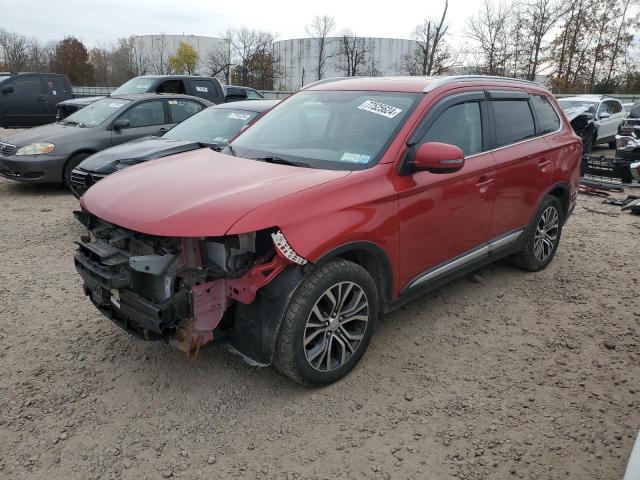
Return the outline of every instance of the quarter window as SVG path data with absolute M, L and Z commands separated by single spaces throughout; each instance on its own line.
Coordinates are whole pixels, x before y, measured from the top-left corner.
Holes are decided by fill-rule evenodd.
M 162 100 L 154 100 L 137 104 L 122 114 L 119 118 L 129 120 L 131 128 L 160 125 L 165 123 L 164 109 Z
M 524 99 L 509 99 L 507 100 L 493 100 L 492 102 L 495 120 L 496 134 L 496 146 L 499 147 L 515 143 L 535 136 L 535 129 L 533 117 L 528 100 Z
M 423 143 L 430 142 L 439 142 L 459 146 L 466 156 L 472 155 L 482 151 L 482 126 L 480 102 L 475 101 L 458 104 L 450 107 L 441 114 L 428 129 L 423 139 Z
M 547 98 L 541 95 L 531 95 L 532 104 L 537 116 L 541 132 L 543 134 L 554 132 L 560 128 L 560 121 L 553 107 Z
M 172 123 L 179 123 L 199 112 L 204 108 L 201 104 L 194 101 L 184 100 L 168 100 L 169 109 L 171 114 Z

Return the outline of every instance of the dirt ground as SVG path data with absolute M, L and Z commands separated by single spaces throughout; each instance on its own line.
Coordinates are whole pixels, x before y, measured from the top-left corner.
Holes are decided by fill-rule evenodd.
M 319 479 L 621 479 L 640 421 L 640 315 L 639 254 L 640 218 L 584 195 L 565 229 L 555 261 L 544 271 L 532 275 L 501 262 L 451 284 L 383 318 L 364 359 L 346 379 L 326 389 L 310 390 L 294 384 L 273 370 L 250 367 L 218 345 L 204 349 L 192 364 L 165 344 L 136 341 L 96 312 L 84 295 L 73 265 L 74 242 L 83 231 L 71 215 L 78 202 L 59 186 L 28 186 L 0 180 L 0 479 L 137 479 L 174 478 Z

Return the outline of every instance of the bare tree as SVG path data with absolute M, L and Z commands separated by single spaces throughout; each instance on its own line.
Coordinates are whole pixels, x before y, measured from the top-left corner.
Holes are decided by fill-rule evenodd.
M 208 70 L 210 75 L 214 77 L 222 77 L 227 84 L 230 83 L 231 65 L 231 48 L 233 33 L 230 29 L 225 34 L 223 38 L 225 42 L 224 48 L 216 46 L 207 52 L 203 62 Z
M 14 32 L 9 32 L 2 30 L 0 33 L 0 48 L 2 49 L 4 69 L 5 68 L 10 71 L 22 71 L 26 70 L 29 63 L 29 56 L 28 52 L 29 48 L 29 38 L 21 34 Z
M 54 50 L 54 45 L 52 41 L 46 44 L 34 37 L 29 39 L 27 47 L 28 55 L 28 65 L 27 69 L 30 71 L 39 72 L 48 72 L 51 58 Z
M 264 77 L 268 74 L 264 69 L 273 70 L 273 57 L 272 46 L 275 39 L 274 35 L 268 32 L 254 30 L 250 30 L 245 27 L 231 31 L 231 56 L 236 65 L 235 72 L 243 85 L 248 85 L 250 81 L 258 77 Z M 271 65 L 267 67 L 270 61 Z
M 321 17 L 316 15 L 312 20 L 311 23 L 305 26 L 305 30 L 307 33 L 317 45 L 318 53 L 316 65 L 315 69 L 316 79 L 319 80 L 323 78 L 327 60 L 332 56 L 328 52 L 332 39 L 328 37 L 335 28 L 335 18 L 325 15 Z
M 340 40 L 339 51 L 340 61 L 336 64 L 336 68 L 344 72 L 347 77 L 361 75 L 363 70 L 369 62 L 369 51 L 364 38 L 355 36 L 352 32 L 347 30 L 342 33 Z
M 447 62 L 450 57 L 450 53 L 445 42 L 445 37 L 448 30 L 448 25 L 446 19 L 448 8 L 448 0 L 446 0 L 442 14 L 439 19 L 435 18 L 425 19 L 421 24 L 417 26 L 412 34 L 412 38 L 416 41 L 417 47 L 413 54 L 408 55 L 404 60 L 406 72 L 411 75 L 424 75 L 428 76 L 441 73 L 447 68 Z
M 534 80 L 540 68 L 541 56 L 546 47 L 544 41 L 548 34 L 564 13 L 565 8 L 560 0 L 531 0 L 526 6 L 524 12 L 527 38 L 530 43 L 528 64 L 526 78 L 530 80 Z
M 152 38 L 151 68 L 155 74 L 162 75 L 171 73 L 171 67 L 168 60 L 169 55 L 169 51 L 166 40 L 166 33 L 161 33 L 161 34 Z
M 490 0 L 483 0 L 479 11 L 468 20 L 466 33 L 467 37 L 478 44 L 482 56 L 483 72 L 490 75 L 504 75 L 508 58 L 508 37 L 507 25 L 509 10 L 504 3 L 495 4 Z

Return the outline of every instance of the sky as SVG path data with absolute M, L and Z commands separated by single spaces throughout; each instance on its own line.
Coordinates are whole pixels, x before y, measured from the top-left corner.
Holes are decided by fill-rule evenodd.
M 337 26 L 335 34 L 347 28 L 358 36 L 408 38 L 415 27 L 424 17 L 439 16 L 445 0 L 394 0 L 391 4 L 370 1 L 326 0 L 317 1 L 299 0 L 282 0 L 269 2 L 252 0 L 232 1 L 210 0 L 0 0 L 0 28 L 47 40 L 58 40 L 67 35 L 77 36 L 90 47 L 107 43 L 123 36 L 164 33 L 169 34 L 187 34 L 207 36 L 220 36 L 227 28 L 244 26 L 275 33 L 280 40 L 307 36 L 303 27 L 316 15 L 334 16 Z M 476 0 L 450 0 L 448 17 L 454 37 L 462 34 L 466 19 L 480 2 Z

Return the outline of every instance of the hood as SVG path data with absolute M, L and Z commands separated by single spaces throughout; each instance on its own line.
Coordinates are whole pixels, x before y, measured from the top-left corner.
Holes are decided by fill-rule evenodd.
M 202 148 L 197 142 L 165 139 L 158 137 L 145 137 L 129 142 L 105 149 L 95 154 L 83 161 L 80 167 L 84 170 L 97 173 L 111 173 L 115 170 L 115 166 L 119 163 L 124 161 L 129 164 L 134 164 L 166 156 Z
M 350 174 L 349 171 L 322 170 L 267 163 L 230 156 L 207 149 L 202 149 L 135 166 L 109 176 L 91 187 L 81 199 L 82 207 L 99 218 L 128 229 L 156 236 L 191 237 L 223 236 L 239 220 L 253 210 L 281 198 L 333 181 Z
M 589 107 L 575 107 L 573 108 L 569 108 L 565 110 L 564 111 L 564 112 L 567 117 L 569 121 L 574 121 L 573 120 L 581 115 L 586 114 L 589 118 L 593 118 L 593 114 L 587 112 L 588 108 Z
M 68 100 L 60 102 L 56 105 L 72 105 L 82 107 L 86 106 L 97 101 L 101 99 L 106 98 L 105 96 L 97 96 L 93 97 L 82 97 Z
M 64 140 L 65 142 L 75 137 L 82 137 L 86 135 L 88 128 L 84 128 L 76 126 L 66 125 L 59 123 L 54 123 L 36 127 L 5 137 L 2 141 L 19 147 L 38 142 L 49 142 L 55 145 L 57 141 Z M 53 154 L 57 151 L 54 149 Z

